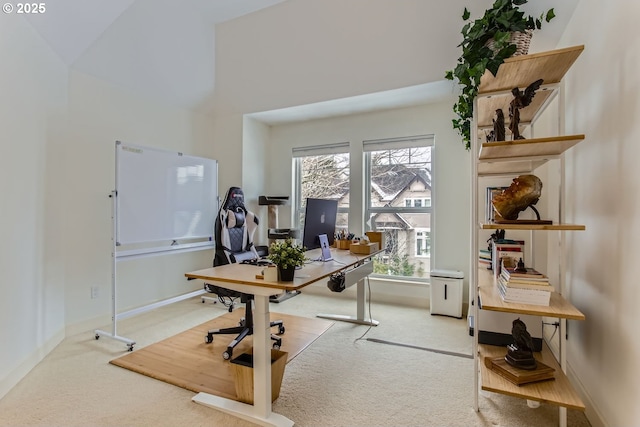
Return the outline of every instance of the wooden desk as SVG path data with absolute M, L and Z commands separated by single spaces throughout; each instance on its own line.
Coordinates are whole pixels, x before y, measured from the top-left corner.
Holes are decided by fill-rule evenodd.
M 293 291 L 298 290 L 341 270 L 354 267 L 369 259 L 375 254 L 363 255 L 332 249 L 333 261 L 324 262 L 318 261 L 310 262 L 297 271 L 293 282 L 273 282 L 255 278 L 263 267 L 243 264 L 231 264 L 194 271 L 185 274 L 186 278 L 218 282 L 222 282 L 226 288 L 254 295 L 254 329 L 253 333 L 254 353 L 254 406 L 206 393 L 200 393 L 193 397 L 193 401 L 222 411 L 260 425 L 289 427 L 293 426 L 294 422 L 281 415 L 272 413 L 271 390 L 271 375 L 270 352 L 271 345 L 269 321 L 269 297 L 277 291 Z M 307 252 L 307 257 L 311 259 L 320 258 L 320 249 Z

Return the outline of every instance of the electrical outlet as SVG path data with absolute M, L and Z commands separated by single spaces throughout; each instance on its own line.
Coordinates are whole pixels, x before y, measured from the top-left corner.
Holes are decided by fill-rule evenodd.
M 97 286 L 92 286 L 91 289 L 91 299 L 95 299 L 99 298 L 99 287 Z

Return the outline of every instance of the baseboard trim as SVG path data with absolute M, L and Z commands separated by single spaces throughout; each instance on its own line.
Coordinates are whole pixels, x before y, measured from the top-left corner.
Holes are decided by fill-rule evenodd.
M 567 364 L 567 376 L 570 382 L 576 389 L 581 398 L 584 402 L 585 406 L 585 415 L 591 426 L 592 427 L 606 427 L 600 412 L 582 383 L 579 378 L 580 378 L 572 368 L 568 361 Z

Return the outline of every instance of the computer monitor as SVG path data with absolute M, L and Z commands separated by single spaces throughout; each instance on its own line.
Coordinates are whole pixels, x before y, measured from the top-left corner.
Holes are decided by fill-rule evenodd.
M 304 222 L 303 235 L 303 246 L 308 250 L 321 247 L 318 235 L 326 234 L 330 246 L 334 243 L 335 228 L 338 206 L 338 200 L 307 198 Z

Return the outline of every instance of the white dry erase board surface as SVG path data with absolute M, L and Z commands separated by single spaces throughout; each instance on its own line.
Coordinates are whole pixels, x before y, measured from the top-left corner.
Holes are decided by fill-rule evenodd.
M 215 217 L 217 213 L 217 161 L 154 148 L 135 145 L 116 141 L 116 186 L 115 190 L 116 206 L 116 244 L 121 245 L 169 240 L 213 238 Z

